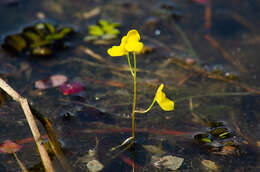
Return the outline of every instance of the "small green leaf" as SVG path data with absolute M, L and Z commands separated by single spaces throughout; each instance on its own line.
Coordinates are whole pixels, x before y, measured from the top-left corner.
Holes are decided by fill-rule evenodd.
M 100 36 L 104 35 L 104 31 L 101 29 L 102 28 L 96 25 L 92 25 L 90 26 L 89 27 L 89 34 L 92 35 L 96 36 Z
M 42 40 L 39 35 L 36 34 L 32 32 L 27 31 L 29 32 L 24 32 L 23 35 L 28 39 L 35 43 L 35 42 L 39 42 L 42 41 Z
M 48 30 L 51 34 L 54 34 L 55 32 L 55 27 L 49 23 L 45 23 L 45 25 Z
M 108 25 L 101 28 L 108 34 L 116 35 L 120 33 L 118 29 L 114 28 L 114 26 L 110 25 Z
M 101 19 L 100 21 L 99 19 L 99 25 L 100 23 L 101 27 L 105 27 L 111 25 L 106 21 Z
M 208 138 L 202 138 L 201 140 L 204 142 L 209 143 L 213 142 Z
M 223 139 L 228 137 L 229 133 L 230 132 L 225 132 L 221 134 L 220 133 L 219 138 L 222 138 Z

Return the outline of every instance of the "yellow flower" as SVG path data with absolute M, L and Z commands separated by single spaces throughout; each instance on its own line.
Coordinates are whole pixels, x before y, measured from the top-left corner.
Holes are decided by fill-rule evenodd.
M 161 84 L 157 91 L 154 99 L 155 99 L 160 106 L 164 111 L 169 111 L 174 110 L 174 101 L 171 100 L 167 98 L 165 93 L 163 92 L 162 91 L 162 90 L 164 86 L 164 84 Z
M 107 50 L 109 51 L 107 51 L 110 56 L 122 56 L 127 54 L 127 52 L 124 47 L 125 47 L 127 36 L 124 36 L 121 41 L 121 44 L 118 46 L 111 46 L 113 47 Z
M 125 49 L 129 52 L 135 52 L 140 53 L 143 47 L 143 43 L 138 41 L 140 40 L 140 36 L 137 30 L 130 30 L 127 35 L 127 40 L 125 45 Z
M 125 55 L 129 52 L 133 52 L 140 53 L 143 47 L 143 43 L 138 41 L 140 40 L 140 36 L 137 30 L 130 30 L 127 35 L 122 38 L 119 46 L 111 46 L 113 47 L 107 50 L 109 51 L 107 51 L 110 56 L 121 56 Z

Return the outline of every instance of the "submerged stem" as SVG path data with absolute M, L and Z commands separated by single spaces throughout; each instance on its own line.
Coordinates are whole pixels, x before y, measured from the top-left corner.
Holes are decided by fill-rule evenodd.
M 127 52 L 127 57 L 130 70 L 131 73 L 134 78 L 134 74 L 130 60 L 129 52 L 128 54 Z
M 136 100 L 136 56 L 135 52 L 133 52 L 134 64 L 134 76 L 133 74 L 134 80 L 134 94 L 133 98 L 132 113 L 132 139 L 133 137 L 132 142 L 133 144 L 135 140 L 135 116 Z

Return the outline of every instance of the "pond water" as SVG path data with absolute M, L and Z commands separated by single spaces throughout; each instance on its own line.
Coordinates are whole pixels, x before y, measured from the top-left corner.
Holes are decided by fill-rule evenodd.
M 0 76 L 22 95 L 27 98 L 33 107 L 50 119 L 67 158 L 74 171 L 89 171 L 87 164 L 97 159 L 103 167 L 102 171 L 132 171 L 132 151 L 120 149 L 111 153 L 111 148 L 121 144 L 124 140 L 131 136 L 131 115 L 133 91 L 133 80 L 125 57 L 112 57 L 107 54 L 107 49 L 114 45 L 119 45 L 121 37 L 132 29 L 137 29 L 145 46 L 146 52 L 137 55 L 137 109 L 144 109 L 149 106 L 160 83 L 164 83 L 166 96 L 175 101 L 175 110 L 167 112 L 162 110 L 157 103 L 147 114 L 136 114 L 135 171 L 169 171 L 171 167 L 162 161 L 164 157 L 171 156 L 184 160 L 176 171 L 219 171 L 254 172 L 259 171 L 260 139 L 260 90 L 259 69 L 260 39 L 259 32 L 260 0 L 215 0 L 167 0 L 163 1 L 149 0 L 135 1 L 117 0 L 102 1 L 76 0 L 43 0 L 0 0 L 0 40 L 3 45 L 7 35 L 21 33 L 23 29 L 41 22 L 49 23 L 54 26 L 71 27 L 75 32 L 66 42 L 66 48 L 55 51 L 48 57 L 31 56 L 28 52 L 15 54 L 7 52 L 4 48 L 0 48 Z M 36 166 L 40 161 L 35 143 L 28 138 L 32 137 L 30 130 L 19 104 L 10 99 L 0 89 L 0 143 L 9 140 L 20 142 L 23 147 L 17 154 L 28 169 Z M 120 23 L 120 33 L 115 40 L 99 40 L 95 42 L 86 41 L 90 25 L 96 25 L 100 19 Z M 45 79 L 60 73 L 68 78 L 67 83 L 81 83 L 85 90 L 74 94 L 64 95 L 60 86 L 46 89 L 37 89 L 34 82 Z M 19 167 L 11 154 L 0 154 L 0 171 L 20 171 Z M 64 171 L 55 157 L 53 161 L 56 171 Z M 38 122 L 42 135 L 46 135 L 43 128 Z M 199 140 L 193 139 L 200 134 L 204 134 Z M 220 128 L 224 130 L 216 135 Z

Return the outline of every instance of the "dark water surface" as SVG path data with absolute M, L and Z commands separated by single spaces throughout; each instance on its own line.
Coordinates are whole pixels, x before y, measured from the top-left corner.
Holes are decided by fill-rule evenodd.
M 128 151 L 115 153 L 108 151 L 113 147 L 120 144 L 131 135 L 130 129 L 131 125 L 132 79 L 129 71 L 122 70 L 128 65 L 125 57 L 111 57 L 105 52 L 113 45 L 118 45 L 121 37 L 131 29 L 137 29 L 141 35 L 141 41 L 146 45 L 154 49 L 150 52 L 137 56 L 137 108 L 147 108 L 152 101 L 157 88 L 160 83 L 166 84 L 164 90 L 169 98 L 175 100 L 175 110 L 170 112 L 163 112 L 157 104 L 148 114 L 137 114 L 136 124 L 137 132 L 137 141 L 135 161 L 139 168 L 135 171 L 167 171 L 167 169 L 155 167 L 153 158 L 169 155 L 184 158 L 184 162 L 177 171 L 219 171 L 254 172 L 259 171 L 260 131 L 260 99 L 259 72 L 260 36 L 259 32 L 260 0 L 225 0 L 211 1 L 211 16 L 209 25 L 205 26 L 205 16 L 210 14 L 205 5 L 189 0 L 167 0 L 163 1 L 149 0 L 135 1 L 113 0 L 105 1 L 97 0 L 93 1 L 85 0 L 41 0 L 37 1 L 29 0 L 0 0 L 0 40 L 2 44 L 6 35 L 21 32 L 24 27 L 32 25 L 38 22 L 49 22 L 55 25 L 71 27 L 77 32 L 70 41 L 69 48 L 57 52 L 48 58 L 13 55 L 0 48 L 0 76 L 31 102 L 36 109 L 48 117 L 52 122 L 58 137 L 63 144 L 65 154 L 75 171 L 88 171 L 86 164 L 92 159 L 99 160 L 104 166 L 103 171 L 133 171 L 128 162 L 132 157 Z M 17 141 L 32 137 L 22 111 L 17 103 L 8 98 L 2 101 L 3 93 L 0 92 L 0 142 L 7 140 Z M 84 37 L 88 35 L 88 25 L 96 24 L 99 19 L 120 23 L 120 35 L 114 44 L 104 45 L 96 45 L 90 42 L 83 42 Z M 205 133 L 211 130 L 209 123 L 215 121 L 222 121 L 231 133 L 230 140 L 235 141 L 234 145 L 210 147 L 194 143 L 193 136 L 199 133 Z M 85 91 L 70 95 L 63 95 L 60 87 L 38 90 L 33 84 L 38 80 L 45 79 L 54 74 L 62 74 L 68 77 L 68 82 L 81 82 L 85 87 Z M 17 154 L 28 169 L 41 162 L 34 143 L 27 141 Z M 7 154 L 0 154 L 0 171 L 20 171 L 19 167 L 12 156 Z M 218 169 L 209 169 L 203 165 L 204 159 L 215 163 Z M 56 161 L 53 161 L 58 171 L 63 171 Z M 85 50 L 90 50 L 103 58 L 99 58 Z M 93 150 L 96 154 L 89 158 L 89 150 Z M 151 145 L 157 149 L 152 151 Z M 40 127 L 41 133 L 45 131 Z

